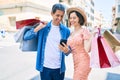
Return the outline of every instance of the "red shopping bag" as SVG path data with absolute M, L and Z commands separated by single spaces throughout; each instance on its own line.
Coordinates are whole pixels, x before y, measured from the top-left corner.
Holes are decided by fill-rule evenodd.
M 111 67 L 111 65 L 106 54 L 105 50 L 101 41 L 101 37 L 100 35 L 97 39 L 98 46 L 98 50 L 99 58 L 100 68 L 104 68 Z
M 28 19 L 24 20 L 16 21 L 16 29 L 20 29 L 25 26 L 32 26 L 40 22 L 40 20 L 36 19 Z
M 106 68 L 118 66 L 120 65 L 120 62 L 116 55 L 114 53 L 112 49 L 108 43 L 105 39 L 100 33 L 100 29 L 97 30 L 99 30 L 97 36 L 94 37 L 92 41 L 91 51 L 90 66 L 93 68 Z

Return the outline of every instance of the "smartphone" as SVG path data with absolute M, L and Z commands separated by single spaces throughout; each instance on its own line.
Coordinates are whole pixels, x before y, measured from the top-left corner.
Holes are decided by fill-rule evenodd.
M 61 39 L 60 42 L 61 45 L 64 46 L 62 43 L 68 44 L 67 43 L 67 39 Z

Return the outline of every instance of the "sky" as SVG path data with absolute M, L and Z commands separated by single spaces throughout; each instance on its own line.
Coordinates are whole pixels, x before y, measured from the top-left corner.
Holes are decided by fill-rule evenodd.
M 94 0 L 94 2 L 95 6 L 94 4 L 95 10 L 96 8 L 99 12 L 100 10 L 103 15 L 105 19 L 105 20 L 110 21 L 112 21 L 109 19 L 112 19 L 112 6 L 115 5 L 115 0 Z

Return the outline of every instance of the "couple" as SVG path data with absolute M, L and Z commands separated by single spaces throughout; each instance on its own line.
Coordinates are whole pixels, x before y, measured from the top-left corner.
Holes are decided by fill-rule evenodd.
M 85 14 L 83 10 L 79 8 L 69 8 L 67 11 L 69 26 L 74 26 L 74 30 L 71 34 L 70 31 L 67 27 L 62 24 L 61 23 L 62 20 L 65 12 L 65 9 L 63 5 L 61 4 L 54 4 L 51 12 L 52 20 L 46 24 L 40 23 L 40 25 L 26 32 L 24 36 L 24 40 L 28 40 L 33 38 L 38 37 L 38 46 L 36 64 L 36 68 L 39 72 L 40 71 L 41 80 L 64 80 L 65 70 L 65 64 L 64 59 L 65 61 L 65 55 L 67 55 L 70 53 L 74 54 L 73 55 L 74 67 L 74 73 L 73 80 L 87 80 L 89 74 L 91 70 L 90 65 L 90 59 L 88 53 L 90 50 L 90 34 L 88 30 L 82 28 L 82 24 L 83 26 L 85 24 L 87 19 Z M 60 40 L 63 39 L 68 39 L 67 44 L 61 43 L 65 46 L 60 45 Z

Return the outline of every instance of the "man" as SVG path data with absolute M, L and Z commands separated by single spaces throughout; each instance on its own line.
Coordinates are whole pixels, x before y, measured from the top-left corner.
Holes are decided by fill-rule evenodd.
M 58 46 L 59 46 L 61 38 L 62 39 L 67 39 L 69 37 L 70 33 L 69 29 L 65 26 L 62 24 L 61 23 L 62 20 L 65 12 L 65 9 L 63 5 L 61 4 L 54 4 L 52 8 L 51 15 L 53 19 L 45 25 L 46 26 L 42 28 L 39 26 L 34 29 L 32 29 L 26 32 L 26 34 L 24 36 L 24 40 L 28 40 L 36 37 L 38 38 L 38 48 L 37 53 L 36 68 L 39 72 L 40 71 L 41 80 L 64 80 L 65 70 L 65 64 L 64 59 L 65 61 L 64 57 L 65 57 L 63 52 L 61 52 Z
M 4 29 L 3 28 L 0 32 L 0 33 L 3 39 L 4 37 L 5 39 L 5 35 L 6 33 Z

